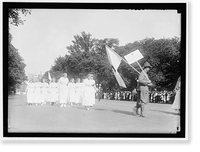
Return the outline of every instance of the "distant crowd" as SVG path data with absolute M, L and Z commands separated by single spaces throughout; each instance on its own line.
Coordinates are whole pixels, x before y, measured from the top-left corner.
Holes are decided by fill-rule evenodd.
M 135 88 L 132 92 L 130 91 L 115 91 L 105 92 L 103 93 L 101 98 L 107 100 L 113 100 L 130 101 L 137 101 L 137 93 Z M 164 103 L 169 104 L 173 103 L 174 98 L 175 94 L 173 91 L 169 91 L 163 90 L 165 91 L 161 91 L 153 90 L 155 91 L 150 91 L 149 94 L 149 98 L 151 103 Z M 95 95 L 98 96 L 98 94 Z

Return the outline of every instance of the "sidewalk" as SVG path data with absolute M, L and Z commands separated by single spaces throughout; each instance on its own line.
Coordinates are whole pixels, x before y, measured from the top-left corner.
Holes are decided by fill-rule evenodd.
M 96 104 L 89 111 L 84 109 L 84 107 L 80 106 L 71 106 L 69 105 L 65 108 L 60 108 L 59 105 L 51 106 L 52 105 L 34 106 L 30 106 L 26 104 L 26 95 L 16 95 L 12 96 L 9 96 L 8 104 L 9 108 L 9 125 L 10 127 L 9 132 L 48 132 L 83 133 L 91 132 L 100 133 L 168 133 L 174 130 L 176 114 L 169 104 L 160 104 L 150 103 L 146 105 L 145 113 L 146 117 L 133 116 L 132 108 L 135 106 L 136 102 L 125 101 L 103 100 L 102 99 L 99 103 L 96 99 Z

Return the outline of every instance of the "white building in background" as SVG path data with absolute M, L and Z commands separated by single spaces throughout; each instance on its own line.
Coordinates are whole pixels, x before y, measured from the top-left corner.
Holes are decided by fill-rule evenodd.
M 26 79 L 35 81 L 39 79 L 39 81 L 42 77 L 42 76 L 41 72 L 40 74 L 36 74 L 26 73 L 26 75 L 28 78 Z M 22 83 L 16 90 L 16 94 L 27 94 L 25 93 L 26 89 L 27 85 L 26 86 L 26 81 Z
M 28 73 L 26 74 L 28 78 L 28 80 L 33 80 L 34 82 L 37 78 L 38 80 L 39 75 L 38 74 L 34 74 Z
M 34 81 L 38 79 L 41 79 L 43 75 L 42 76 L 42 72 L 40 72 L 40 74 L 26 73 L 26 74 L 28 78 L 28 80 L 33 80 Z

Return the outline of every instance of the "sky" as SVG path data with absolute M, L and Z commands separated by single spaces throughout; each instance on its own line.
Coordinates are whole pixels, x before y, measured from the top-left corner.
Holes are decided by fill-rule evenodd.
M 17 48 L 26 65 L 25 72 L 33 74 L 43 74 L 51 68 L 54 64 L 55 59 L 60 56 L 63 56 L 68 53 L 66 47 L 73 44 L 72 41 L 75 35 L 80 35 L 84 31 L 91 34 L 93 38 L 99 39 L 110 38 L 118 38 L 120 46 L 139 40 L 146 38 L 153 38 L 157 39 L 162 38 L 172 38 L 176 36 L 180 37 L 180 15 L 174 10 L 83 10 L 78 10 L 74 9 L 70 10 L 66 9 L 32 9 L 30 15 L 25 16 L 21 15 L 22 19 L 25 20 L 24 25 L 17 26 L 10 25 L 10 32 L 12 35 L 13 39 L 11 43 Z

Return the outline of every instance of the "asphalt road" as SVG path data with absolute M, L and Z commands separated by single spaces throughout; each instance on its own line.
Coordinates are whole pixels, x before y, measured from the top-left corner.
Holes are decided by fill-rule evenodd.
M 47 105 L 39 106 L 32 105 L 32 106 L 26 104 L 26 95 L 13 95 L 9 96 L 8 103 L 8 112 L 9 132 L 51 132 L 80 133 L 142 133 L 167 133 L 175 131 L 176 112 L 172 109 L 170 104 L 162 104 L 150 103 L 146 105 L 145 109 L 145 113 L 146 117 L 141 117 L 133 115 L 132 108 L 135 106 L 136 102 L 125 101 L 103 100 L 102 99 L 99 103 L 96 99 L 96 104 L 88 111 L 81 106 L 75 105 L 71 106 L 69 105 L 65 108 L 60 108 L 58 104 L 52 106 L 48 104 Z

